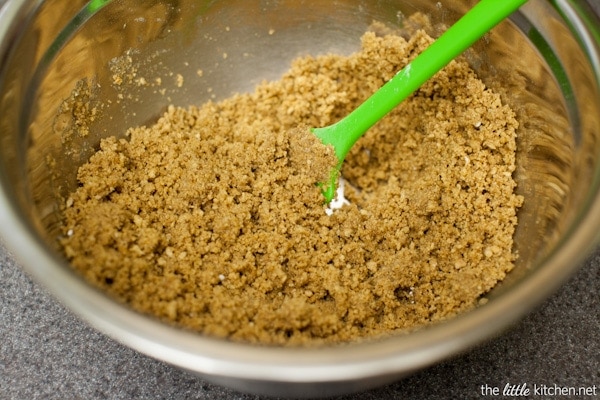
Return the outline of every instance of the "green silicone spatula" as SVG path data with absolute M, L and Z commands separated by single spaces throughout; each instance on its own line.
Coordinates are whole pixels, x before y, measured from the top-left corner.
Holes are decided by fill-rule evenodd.
M 333 146 L 339 162 L 331 173 L 330 181 L 319 184 L 327 202 L 331 202 L 336 192 L 338 178 L 342 163 L 352 146 L 367 130 L 420 87 L 425 82 L 473 44 L 486 33 L 524 4 L 528 0 L 482 0 L 416 58 L 356 109 L 340 121 L 327 127 L 319 128 L 313 128 L 312 131 L 324 144 Z

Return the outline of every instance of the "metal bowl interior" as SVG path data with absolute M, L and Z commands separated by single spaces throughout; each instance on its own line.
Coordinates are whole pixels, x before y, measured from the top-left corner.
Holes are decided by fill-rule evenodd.
M 41 1 L 10 0 L 0 10 L 0 232 L 28 272 L 53 291 L 60 300 L 100 330 L 142 352 L 236 389 L 273 395 L 318 396 L 342 394 L 386 383 L 458 352 L 501 331 L 556 289 L 574 270 L 597 241 L 596 228 L 600 221 L 599 181 L 600 163 L 600 20 L 586 1 L 532 0 L 473 47 L 465 56 L 487 85 L 500 92 L 517 113 L 520 121 L 517 180 L 519 192 L 526 197 L 515 239 L 519 259 L 515 270 L 489 294 L 486 305 L 442 323 L 410 333 L 365 343 L 314 349 L 273 348 L 232 343 L 177 330 L 134 312 L 89 286 L 68 267 L 57 246 L 61 205 L 67 193 L 76 186 L 76 169 L 93 153 L 102 137 L 124 134 L 128 127 L 153 122 L 169 104 L 185 106 L 252 90 L 259 81 L 277 79 L 295 58 L 304 54 L 349 53 L 359 48 L 359 38 L 375 19 L 397 29 L 417 10 L 431 17 L 434 36 L 460 16 L 472 2 L 450 1 L 385 0 L 374 2 L 356 0 L 200 1 L 187 0 Z M 84 138 L 73 133 L 72 114 L 77 111 L 63 101 L 76 95 L 103 108 Z M 131 82 L 115 86 L 112 75 L 115 62 L 124 63 L 131 73 Z M 162 76 L 163 86 L 136 85 L 136 76 Z M 176 83 L 177 74 L 186 82 L 180 88 Z

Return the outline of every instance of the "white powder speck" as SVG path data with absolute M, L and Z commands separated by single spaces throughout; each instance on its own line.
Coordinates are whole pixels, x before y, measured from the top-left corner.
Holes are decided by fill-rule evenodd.
M 329 204 L 325 211 L 327 215 L 331 216 L 334 212 L 334 210 L 342 208 L 345 205 L 349 205 L 350 203 L 344 196 L 345 184 L 345 180 L 340 177 L 338 183 L 338 187 L 336 191 L 336 196 Z

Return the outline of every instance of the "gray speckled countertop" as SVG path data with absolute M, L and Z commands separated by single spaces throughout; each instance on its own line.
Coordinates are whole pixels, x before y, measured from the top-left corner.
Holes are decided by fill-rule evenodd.
M 28 277 L 5 249 L 0 245 L 0 399 L 261 399 L 257 396 L 244 394 L 210 384 L 185 372 L 140 354 L 95 331 L 67 310 Z M 541 306 L 502 335 L 461 355 L 385 387 L 340 398 L 345 399 L 450 399 L 515 398 L 482 394 L 482 386 L 487 385 L 490 392 L 495 387 L 502 389 L 507 384 L 546 385 L 551 388 L 587 387 L 592 395 L 577 398 L 600 399 L 600 248 L 585 263 L 577 274 Z M 571 398 L 564 396 L 534 396 L 528 398 L 538 399 Z

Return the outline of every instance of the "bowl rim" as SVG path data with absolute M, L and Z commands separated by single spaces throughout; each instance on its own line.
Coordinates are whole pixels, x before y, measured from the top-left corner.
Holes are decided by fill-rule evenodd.
M 0 234 L 7 248 L 27 273 L 44 286 L 64 305 L 101 332 L 135 350 L 168 363 L 203 375 L 261 381 L 306 383 L 319 382 L 342 382 L 381 376 L 408 373 L 425 367 L 468 348 L 503 331 L 546 298 L 577 270 L 580 264 L 600 240 L 597 228 L 600 224 L 600 170 L 597 169 L 587 200 L 573 225 L 579 224 L 578 229 L 572 228 L 565 237 L 541 263 L 544 268 L 534 268 L 508 292 L 500 294 L 486 304 L 441 323 L 424 328 L 413 334 L 404 334 L 366 342 L 311 348 L 274 347 L 239 343 L 204 336 L 172 327 L 128 309 L 89 285 L 43 242 L 31 224 L 25 222 L 12 193 L 7 190 L 6 178 L 0 170 Z M 26 0 L 0 1 L 0 21 L 14 18 L 28 4 Z M 10 33 L 10 24 L 0 24 L 0 51 L 4 51 L 3 45 Z M 597 53 L 594 56 L 598 66 L 600 58 Z

